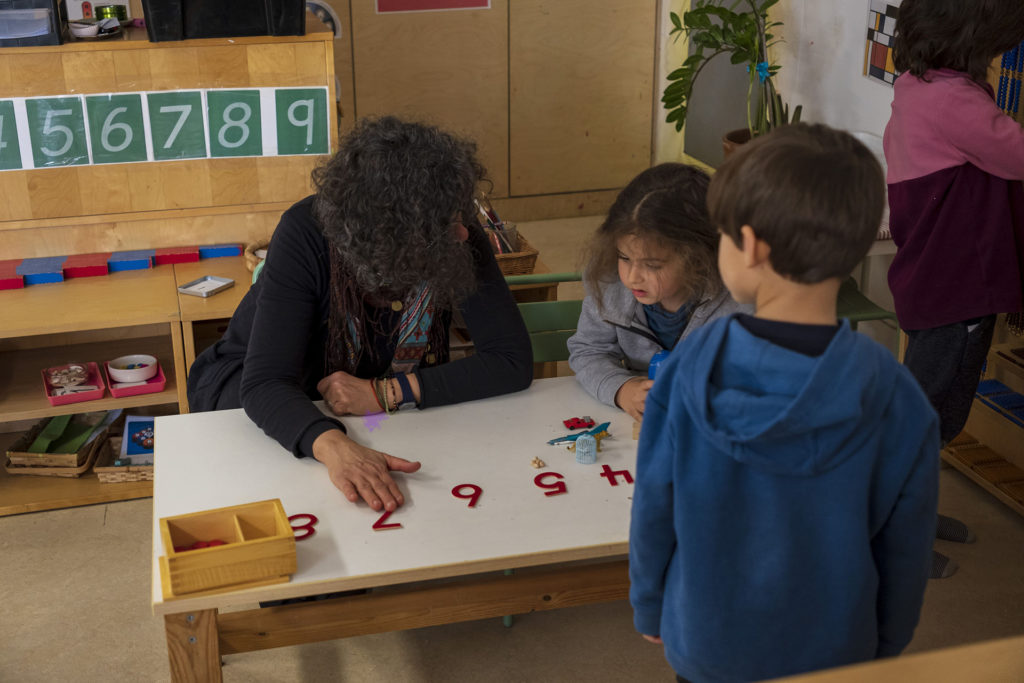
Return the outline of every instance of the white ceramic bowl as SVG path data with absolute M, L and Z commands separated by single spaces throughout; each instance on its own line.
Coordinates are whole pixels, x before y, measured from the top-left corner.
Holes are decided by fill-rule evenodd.
M 134 354 L 120 357 L 108 362 L 108 370 L 111 380 L 118 382 L 135 382 L 148 380 L 156 375 L 158 367 L 157 360 L 154 356 L 142 354 Z
M 69 22 L 68 26 L 72 34 L 76 37 L 95 37 L 98 33 L 99 29 L 99 25 L 95 23 L 81 23 Z

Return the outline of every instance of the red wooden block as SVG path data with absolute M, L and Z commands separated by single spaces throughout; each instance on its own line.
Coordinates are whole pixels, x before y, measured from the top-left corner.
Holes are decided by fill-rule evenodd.
M 199 249 L 196 245 L 192 247 L 173 247 L 156 249 L 153 258 L 154 265 L 195 262 L 199 261 Z
M 65 278 L 85 277 L 106 275 L 109 273 L 107 262 L 111 255 L 110 251 L 105 253 L 77 254 L 69 256 L 64 263 L 63 267 Z
M 24 288 L 24 281 L 22 276 L 17 273 L 17 267 L 22 263 L 22 259 L 8 260 L 0 261 L 0 290 L 9 289 Z

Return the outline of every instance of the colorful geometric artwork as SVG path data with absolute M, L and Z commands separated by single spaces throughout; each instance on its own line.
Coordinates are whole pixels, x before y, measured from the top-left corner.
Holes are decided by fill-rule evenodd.
M 891 85 L 898 74 L 893 62 L 892 48 L 895 32 L 898 9 L 901 0 L 870 0 L 864 64 L 864 75 L 874 80 Z

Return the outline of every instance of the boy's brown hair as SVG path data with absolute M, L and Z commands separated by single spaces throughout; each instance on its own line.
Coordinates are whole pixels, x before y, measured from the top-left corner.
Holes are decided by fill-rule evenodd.
M 741 228 L 747 224 L 770 248 L 770 264 L 778 274 L 799 283 L 812 284 L 831 278 L 846 278 L 863 258 L 877 236 L 885 200 L 885 181 L 879 162 L 867 148 L 850 134 L 821 125 L 794 124 L 780 127 L 746 145 L 723 164 L 712 179 L 708 192 L 708 205 L 711 218 L 717 228 L 741 247 Z

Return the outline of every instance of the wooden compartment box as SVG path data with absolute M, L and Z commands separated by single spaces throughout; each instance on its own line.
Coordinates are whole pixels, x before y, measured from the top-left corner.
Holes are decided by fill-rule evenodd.
M 296 559 L 294 534 L 280 501 L 273 499 L 264 501 L 163 518 L 159 520 L 160 533 L 166 555 L 160 558 L 162 587 L 165 599 L 198 592 L 229 590 L 288 581 L 296 569 Z M 188 550 L 197 542 L 208 542 L 215 540 L 224 541 L 223 545 Z

